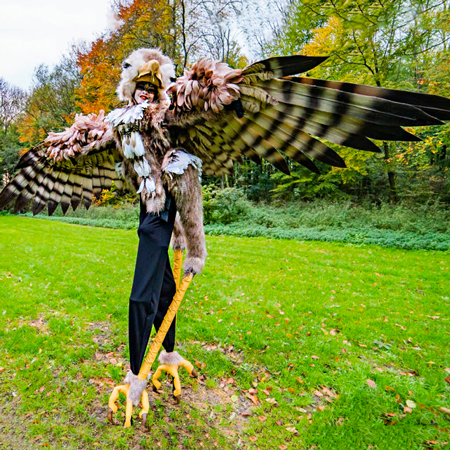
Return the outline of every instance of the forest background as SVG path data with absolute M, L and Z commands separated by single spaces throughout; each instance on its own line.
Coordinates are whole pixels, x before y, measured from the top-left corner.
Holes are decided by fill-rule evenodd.
M 14 168 L 21 154 L 46 137 L 49 131 L 59 131 L 71 125 L 76 113 L 107 112 L 119 106 L 115 91 L 120 77 L 121 63 L 132 50 L 142 47 L 158 47 L 175 61 L 179 75 L 202 55 L 225 61 L 232 67 L 242 68 L 254 60 L 275 55 L 329 55 L 327 61 L 306 76 L 450 96 L 449 51 L 450 22 L 449 1 L 433 0 L 392 1 L 290 0 L 268 1 L 262 10 L 257 0 L 117 0 L 113 5 L 116 26 L 91 42 L 79 43 L 64 55 L 58 65 L 52 68 L 42 65 L 36 68 L 31 89 L 27 93 L 0 78 L 0 187 L 14 176 Z M 330 144 L 346 160 L 347 169 L 334 168 L 318 163 L 322 173 L 317 175 L 288 159 L 291 175 L 281 174 L 267 162 L 260 166 L 248 160 L 236 165 L 233 176 L 203 177 L 206 223 L 226 224 L 250 214 L 251 202 L 263 203 L 270 210 L 263 220 L 275 220 L 274 207 L 291 208 L 293 203 L 307 209 L 310 202 L 344 205 L 346 210 L 362 208 L 379 211 L 390 204 L 398 212 L 407 210 L 414 215 L 420 215 L 428 224 L 418 224 L 416 232 L 424 226 L 438 232 L 448 232 L 450 197 L 450 176 L 449 123 L 439 126 L 408 130 L 422 139 L 413 143 L 379 142 L 380 154 L 357 151 Z M 96 204 L 118 207 L 135 202 L 135 196 L 119 192 L 103 192 Z M 400 213 L 391 229 L 399 229 L 405 221 Z M 329 213 L 335 218 L 340 206 Z

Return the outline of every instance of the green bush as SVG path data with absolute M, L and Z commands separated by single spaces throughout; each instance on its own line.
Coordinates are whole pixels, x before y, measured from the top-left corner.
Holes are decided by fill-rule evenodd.
M 204 219 L 205 223 L 214 223 L 227 224 L 245 219 L 252 208 L 252 204 L 247 199 L 244 192 L 237 188 L 229 188 L 219 189 L 212 185 L 203 188 L 204 202 Z

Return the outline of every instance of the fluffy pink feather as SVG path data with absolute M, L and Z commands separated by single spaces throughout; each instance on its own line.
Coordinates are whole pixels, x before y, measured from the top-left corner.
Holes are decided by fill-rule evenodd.
M 57 161 L 61 161 L 88 151 L 92 149 L 96 143 L 103 139 L 106 133 L 111 133 L 110 125 L 104 121 L 104 111 L 102 110 L 98 115 L 94 114 L 90 114 L 86 116 L 80 114 L 76 115 L 75 121 L 71 127 L 66 128 L 63 132 L 57 133 L 49 133 L 49 136 L 45 139 L 44 144 L 46 148 L 47 156 Z
M 239 88 L 236 83 L 240 82 L 243 78 L 241 69 L 231 69 L 227 64 L 218 62 L 204 58 L 202 58 L 189 69 L 185 69 L 184 75 L 178 79 L 176 83 L 167 91 L 172 97 L 172 104 L 176 113 L 188 112 L 192 109 L 199 111 L 206 111 L 210 110 L 218 114 L 225 106 L 230 104 L 239 97 Z

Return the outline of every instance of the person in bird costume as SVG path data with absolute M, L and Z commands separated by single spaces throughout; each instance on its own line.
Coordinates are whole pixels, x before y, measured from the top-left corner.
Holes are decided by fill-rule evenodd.
M 297 76 L 324 62 L 325 57 L 292 56 L 271 58 L 252 64 L 243 70 L 233 69 L 226 64 L 202 58 L 176 80 L 172 61 L 155 49 L 137 49 L 125 60 L 117 93 L 120 100 L 127 101 L 129 105 L 112 111 L 105 117 L 103 113 L 77 116 L 73 125 L 60 133 L 52 133 L 40 144 L 23 155 L 17 167 L 19 172 L 0 194 L 0 208 L 16 197 L 15 211 L 19 210 L 32 199 L 34 215 L 47 207 L 50 216 L 60 203 L 64 214 L 70 206 L 75 210 L 82 201 L 88 208 L 94 196 L 114 183 L 119 189 L 126 185 L 140 194 L 139 246 L 129 308 L 130 369 L 122 385 L 116 387 L 110 397 L 108 417 L 112 422 L 119 393 L 124 392 L 127 397 L 125 426 L 130 426 L 133 407 L 142 402 L 141 416 L 145 421 L 150 406 L 146 388 L 148 376 L 161 345 L 165 348 L 158 357 L 161 365 L 155 372 L 152 383 L 157 390 L 160 386 L 159 377 L 164 369 L 174 377 L 174 396 L 179 400 L 181 391 L 178 368 L 183 366 L 195 377 L 193 366 L 175 351 L 175 314 L 194 275 L 202 271 L 206 256 L 202 211 L 200 176 L 202 171 L 208 174 L 231 173 L 234 161 L 242 161 L 243 156 L 258 163 L 264 158 L 286 174 L 290 171 L 285 156 L 319 174 L 314 159 L 336 167 L 345 167 L 345 161 L 323 141 L 367 151 L 381 152 L 370 139 L 397 141 L 415 141 L 420 140 L 401 127 L 437 125 L 450 118 L 450 100 L 443 97 Z M 169 240 L 174 248 L 174 263 L 171 271 L 168 255 Z M 152 325 L 157 333 L 145 356 Z M 181 280 L 183 250 L 187 253 Z

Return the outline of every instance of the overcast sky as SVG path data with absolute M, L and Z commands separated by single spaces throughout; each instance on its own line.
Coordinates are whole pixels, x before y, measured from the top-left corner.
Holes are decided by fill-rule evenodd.
M 102 32 L 107 29 L 111 0 L 0 0 L 0 76 L 11 84 L 27 89 L 31 86 L 32 75 L 35 67 L 42 63 L 52 66 L 60 61 L 63 54 L 68 52 L 72 44 L 84 40 L 90 42 Z

